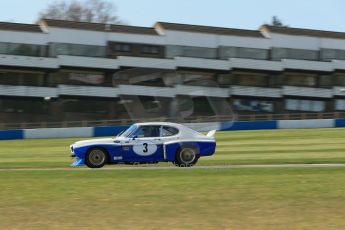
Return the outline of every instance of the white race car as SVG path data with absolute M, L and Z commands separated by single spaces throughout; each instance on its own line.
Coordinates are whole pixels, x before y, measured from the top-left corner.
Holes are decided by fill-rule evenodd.
M 71 166 L 80 166 L 85 164 L 91 168 L 98 168 L 102 167 L 106 164 L 114 164 L 118 163 L 133 164 L 149 163 L 168 162 L 172 162 L 176 165 L 182 167 L 190 167 L 197 163 L 199 157 L 213 155 L 215 151 L 216 145 L 215 136 L 216 130 L 213 130 L 204 135 L 185 126 L 180 124 L 163 122 L 151 122 L 149 123 L 138 123 L 132 125 L 121 133 L 115 138 L 97 139 L 81 141 L 76 142 L 70 146 L 72 154 L 76 159 Z

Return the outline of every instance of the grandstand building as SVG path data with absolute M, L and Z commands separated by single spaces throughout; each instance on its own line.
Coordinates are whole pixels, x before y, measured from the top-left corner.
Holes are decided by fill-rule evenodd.
M 133 116 L 146 117 L 185 117 L 227 115 L 230 110 L 225 108 L 227 103 L 237 114 L 272 114 L 340 112 L 345 110 L 345 94 L 341 89 L 345 87 L 345 33 L 263 25 L 257 30 L 248 30 L 158 22 L 152 27 L 144 27 L 63 21 L 43 19 L 37 24 L 20 24 L 4 22 L 0 23 L 0 118 L 2 123 L 19 122 L 35 122 L 126 119 Z

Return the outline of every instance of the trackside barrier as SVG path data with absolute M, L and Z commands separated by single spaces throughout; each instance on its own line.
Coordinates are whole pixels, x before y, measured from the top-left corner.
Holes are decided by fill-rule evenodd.
M 24 135 L 22 134 L 24 133 L 23 130 L 1 130 L 0 133 L 0 140 L 10 140 L 19 139 L 23 139 Z
M 345 127 L 345 119 L 335 119 L 335 127 Z
M 330 128 L 335 127 L 334 123 L 335 123 L 334 119 L 311 119 L 309 120 L 283 120 L 277 121 L 278 123 L 277 125 L 279 129 L 288 129 L 307 128 Z
M 253 121 L 218 122 L 188 123 L 183 124 L 198 131 L 207 131 L 215 129 L 224 131 L 247 130 L 256 130 L 279 129 L 313 128 L 326 128 L 345 127 L 345 119 L 311 119 L 307 120 L 285 120 Z M 29 139 L 59 138 L 80 137 L 91 137 L 114 136 L 116 135 L 128 127 L 128 125 L 116 125 L 114 126 L 86 127 L 78 128 L 49 128 L 13 130 L 0 130 L 0 140 Z
M 118 134 L 129 127 L 128 125 L 122 125 L 124 126 L 118 125 L 120 126 L 105 126 L 97 127 L 93 128 L 93 136 L 95 137 L 110 136 L 114 136 Z
M 238 121 L 240 122 L 223 122 L 222 121 L 220 130 L 225 130 L 223 131 L 230 130 L 257 130 L 272 129 L 276 129 L 277 127 L 277 121 L 246 121 L 248 122 L 242 121 Z
M 80 137 L 92 137 L 94 128 L 90 127 L 84 127 L 80 128 L 52 128 L 32 129 L 24 129 L 24 139 L 35 139 L 54 138 L 59 138 Z

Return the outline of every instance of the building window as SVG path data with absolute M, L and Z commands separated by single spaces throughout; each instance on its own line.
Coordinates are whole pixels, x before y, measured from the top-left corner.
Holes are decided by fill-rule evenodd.
M 45 56 L 45 46 L 41 45 L 28 44 L 10 43 L 8 43 L 0 42 L 0 53 L 4 54 L 13 55 L 32 56 Z
M 245 86 L 264 87 L 269 87 L 270 83 L 270 78 L 271 78 L 269 74 L 262 73 L 246 72 L 235 71 L 233 72 L 232 73 L 233 83 L 234 85 Z
M 105 55 L 105 47 L 101 46 L 87 45 L 74 44 L 58 43 L 53 43 L 51 44 L 50 45 L 50 56 L 65 55 L 77 56 L 96 57 L 104 57 Z
M 44 114 L 48 112 L 48 108 L 46 103 L 42 100 L 32 100 L 24 98 L 20 98 L 22 99 L 1 99 L 0 102 L 0 110 L 1 112 L 10 113 L 20 113 L 39 114 Z
M 301 73 L 295 73 L 289 72 L 291 73 L 284 73 L 284 79 L 283 84 L 288 86 L 315 87 L 317 83 L 317 77 L 319 77 L 315 74 Z
M 233 104 L 234 110 L 241 111 L 261 112 L 268 112 L 272 113 L 274 110 L 274 103 L 271 101 L 258 100 L 250 99 L 235 99 L 233 102 Z
M 271 59 L 274 60 L 288 59 L 307 60 L 318 60 L 319 58 L 319 51 L 313 50 L 296 49 L 284 48 L 277 48 L 275 47 L 271 49 Z
M 321 60 L 325 61 L 338 60 L 345 60 L 345 50 L 327 49 L 321 49 L 320 53 L 321 59 Z
M 162 108 L 161 103 L 162 102 L 154 97 L 148 96 L 139 96 L 140 101 L 142 105 L 146 112 L 158 112 Z
M 214 73 L 205 73 L 199 72 L 201 73 L 195 72 L 180 72 L 180 81 L 179 83 L 183 85 L 200 86 L 217 87 L 218 85 L 217 80 L 216 82 L 216 77 Z
M 335 76 L 335 85 L 338 86 L 345 86 L 345 73 L 336 73 Z
M 219 57 L 222 59 L 235 58 L 239 58 L 258 59 L 268 59 L 269 55 L 269 50 L 254 48 L 234 47 L 226 47 L 222 46 L 220 47 L 219 48 Z
M 219 85 L 219 86 L 223 87 L 227 87 L 232 85 L 233 83 L 233 79 L 231 75 L 232 74 L 218 74 L 217 77 L 217 81 Z
M 217 58 L 217 49 L 215 48 L 194 47 L 188 46 L 177 46 L 170 45 L 166 46 L 166 57 L 169 58 L 173 58 L 179 56 L 183 57 L 187 57 L 206 58 L 213 59 Z
M 60 72 L 52 73 L 50 76 L 49 84 L 53 86 L 60 84 L 73 85 L 87 85 L 100 86 L 104 86 L 105 84 L 105 77 L 103 73 L 99 72 L 94 72 L 74 71 L 58 71 Z
M 149 86 L 170 87 L 176 84 L 177 77 L 175 71 L 144 68 L 134 68 L 129 70 L 123 71 L 118 71 L 112 75 L 113 86 L 124 85 L 134 85 Z
M 186 104 L 186 109 L 188 105 L 188 109 L 192 109 L 193 110 L 189 111 L 188 112 L 192 112 L 194 113 L 190 116 L 211 116 L 215 115 L 214 109 L 212 107 L 211 103 L 216 99 L 205 97 L 193 97 L 192 100 L 192 104 Z M 187 112 L 187 110 L 185 111 Z
M 334 79 L 332 75 L 320 75 L 319 78 L 319 86 L 323 88 L 331 88 L 333 85 L 333 79 Z
M 131 45 L 129 44 L 120 43 L 116 43 L 113 47 L 113 50 L 117 52 L 131 52 Z
M 338 99 L 340 100 L 336 100 L 335 110 L 345 110 L 345 99 Z
M 160 52 L 160 48 L 158 46 L 154 46 L 144 45 L 141 50 L 142 53 L 145 54 L 159 54 Z
M 40 72 L 26 72 L 7 70 L 1 70 L 0 73 L 0 85 L 13 85 L 34 86 L 43 86 L 44 84 L 44 73 Z
M 323 112 L 325 109 L 325 102 L 323 101 L 305 100 L 291 99 L 287 99 L 285 102 L 285 106 L 286 110 L 293 111 L 298 111 L 317 112 Z
M 64 112 L 75 113 L 88 113 L 101 114 L 106 115 L 109 111 L 109 101 L 105 100 L 82 99 L 81 99 L 64 99 L 62 103 Z

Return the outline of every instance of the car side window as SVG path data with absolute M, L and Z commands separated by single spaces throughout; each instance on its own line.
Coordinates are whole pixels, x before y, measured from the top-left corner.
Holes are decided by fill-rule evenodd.
M 163 126 L 162 129 L 162 137 L 174 136 L 174 135 L 178 134 L 179 130 L 176 128 L 168 126 Z
M 135 136 L 139 138 L 150 137 L 159 137 L 160 135 L 160 126 L 140 126 L 132 135 L 133 138 Z

